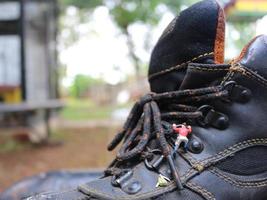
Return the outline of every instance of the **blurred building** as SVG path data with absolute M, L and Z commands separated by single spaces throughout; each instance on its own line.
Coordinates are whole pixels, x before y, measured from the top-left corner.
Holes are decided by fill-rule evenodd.
M 33 140 L 40 140 L 47 137 L 49 130 L 49 118 L 52 111 L 63 105 L 57 100 L 58 96 L 57 58 L 56 50 L 57 20 L 57 4 L 56 0 L 1 0 L 0 5 L 0 118 L 0 127 L 15 127 L 19 126 L 33 130 Z
M 221 0 L 224 1 L 226 4 L 226 10 L 229 16 L 229 20 L 235 22 L 251 22 L 255 21 L 260 18 L 266 15 L 267 13 L 267 0 Z

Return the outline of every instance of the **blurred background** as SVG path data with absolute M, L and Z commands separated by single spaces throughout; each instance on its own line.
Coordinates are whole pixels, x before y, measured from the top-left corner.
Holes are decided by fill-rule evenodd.
M 0 192 L 15 182 L 25 177 L 49 170 L 103 168 L 111 161 L 114 154 L 106 151 L 107 144 L 119 129 L 126 117 L 134 101 L 149 90 L 146 78 L 150 54 L 157 40 L 167 25 L 179 13 L 198 0 L 57 0 L 0 0 Z M 226 60 L 228 61 L 238 55 L 244 45 L 255 35 L 267 33 L 267 0 L 219 0 L 225 9 L 227 18 L 226 41 Z

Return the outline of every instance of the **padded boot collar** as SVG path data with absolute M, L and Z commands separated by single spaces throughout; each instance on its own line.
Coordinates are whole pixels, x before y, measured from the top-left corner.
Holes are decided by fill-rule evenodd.
M 165 31 L 153 50 L 149 68 L 149 78 L 151 90 L 158 93 L 170 91 L 178 90 L 186 72 L 187 65 L 192 62 L 205 63 L 224 63 L 224 46 L 225 26 L 224 11 L 216 1 L 212 0 L 204 0 L 181 12 L 179 16 L 174 19 Z

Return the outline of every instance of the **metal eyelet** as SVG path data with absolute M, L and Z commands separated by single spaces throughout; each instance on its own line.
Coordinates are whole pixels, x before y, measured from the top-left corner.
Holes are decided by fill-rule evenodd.
M 230 101 L 233 101 L 241 103 L 246 103 L 251 99 L 252 93 L 249 89 L 239 85 L 234 81 L 229 81 L 231 82 L 228 82 L 222 87 L 229 92 L 228 96 Z
M 133 180 L 132 182 L 125 184 L 122 188 L 123 191 L 129 194 L 135 194 L 139 192 L 142 188 L 142 186 L 140 182 L 136 180 Z
M 226 82 L 223 86 L 223 89 L 226 90 L 230 91 L 229 92 L 230 94 L 233 89 L 237 84 L 235 81 L 228 81 L 230 82 Z
M 132 179 L 133 174 L 133 171 L 129 169 L 124 169 L 121 174 L 117 176 L 115 174 L 112 178 L 111 181 L 112 185 L 116 187 L 120 187 L 123 191 L 129 194 L 135 194 L 141 190 L 142 188 L 141 183 L 138 181 L 134 179 Z M 132 180 L 130 181 L 131 178 Z
M 117 176 L 118 175 L 114 175 L 111 180 L 112 185 L 116 187 L 119 187 L 131 178 L 133 174 L 132 170 L 128 169 L 124 169 L 126 170 L 123 170 L 121 174 Z
M 218 129 L 222 130 L 226 129 L 229 125 L 229 119 L 225 114 L 218 112 L 215 111 L 212 106 L 206 105 L 199 107 L 198 111 L 202 112 L 202 117 L 198 118 L 197 121 L 198 124 L 203 127 L 211 126 Z
M 200 126 L 205 127 L 210 123 L 205 120 L 205 119 L 208 113 L 212 110 L 213 110 L 213 107 L 209 105 L 204 105 L 202 106 L 196 110 L 199 111 L 202 113 L 202 117 L 198 118 L 197 121 L 197 122 Z
M 155 149 L 150 152 L 154 154 L 150 160 L 146 158 L 145 160 L 145 164 L 148 169 L 151 170 L 157 170 L 159 166 L 163 160 L 164 157 L 162 157 L 162 154 L 161 150 L 157 149 Z M 161 155 L 161 156 L 156 159 L 154 159 L 155 155 Z

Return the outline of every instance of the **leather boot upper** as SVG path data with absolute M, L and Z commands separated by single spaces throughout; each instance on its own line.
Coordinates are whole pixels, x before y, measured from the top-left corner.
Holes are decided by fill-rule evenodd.
M 220 6 L 215 0 L 206 0 L 198 3 L 181 12 L 169 25 L 161 36 L 152 53 L 149 68 L 148 78 L 151 86 L 151 91 L 160 93 L 163 92 L 178 90 L 186 72 L 186 69 L 189 63 L 193 62 L 204 63 L 224 63 L 224 52 L 225 22 L 223 9 Z
M 257 55 L 266 55 L 267 51 L 266 36 L 262 36 L 255 39 L 245 50 L 237 62 L 227 65 L 205 65 L 194 64 L 190 65 L 187 79 L 193 78 L 192 71 L 195 73 L 200 72 L 199 78 L 204 77 L 212 77 L 202 85 L 215 84 L 219 80 L 222 86 L 228 88 L 228 95 L 226 99 L 211 101 L 208 105 L 212 107 L 212 112 L 220 113 L 223 118 L 223 122 L 218 124 L 209 124 L 208 122 L 202 126 L 194 125 L 188 148 L 192 149 L 185 152 L 181 150 L 179 156 L 175 162 L 181 177 L 185 190 L 177 191 L 175 183 L 171 181 L 166 187 L 155 187 L 158 179 L 159 174 L 147 169 L 147 166 L 142 162 L 131 169 L 134 173 L 128 181 L 129 186 L 135 187 L 134 183 L 142 185 L 140 191 L 134 194 L 127 194 L 127 189 L 122 189 L 109 185 L 111 181 L 112 177 L 101 179 L 79 187 L 82 192 L 102 199 L 147 199 L 151 198 L 156 199 L 186 199 L 190 198 L 199 199 L 217 199 L 221 200 L 232 199 L 261 199 L 263 200 L 267 198 L 267 174 L 266 159 L 262 162 L 261 158 L 266 158 L 267 148 L 267 137 L 266 133 L 267 127 L 267 108 L 266 104 L 267 94 L 267 81 L 264 68 L 267 62 L 267 57 Z M 169 168 L 165 161 L 157 172 L 171 178 Z M 201 144 L 202 148 L 198 151 L 194 151 L 194 146 L 196 143 Z M 257 61 L 253 62 L 255 58 L 261 59 L 262 62 Z M 211 114 L 208 112 L 202 112 L 206 115 Z
M 59 198 L 69 200 L 77 199 L 79 193 L 79 199 L 143 199 L 220 200 L 267 200 L 267 70 L 267 36 L 259 36 L 253 40 L 245 47 L 240 56 L 230 64 L 217 64 L 215 57 L 211 58 L 216 62 L 205 63 L 192 63 L 187 65 L 183 72 L 175 70 L 158 79 L 150 80 L 152 91 L 163 91 L 160 84 L 167 85 L 163 93 L 152 93 L 144 96 L 134 107 L 121 133 L 117 135 L 109 147 L 114 148 L 120 141 L 124 140 L 115 160 L 111 164 L 103 177 L 97 180 L 81 185 L 74 192 L 70 192 L 50 195 L 50 199 Z M 179 146 L 178 151 L 172 154 L 178 137 L 173 128 L 173 124 L 191 125 L 192 131 L 188 138 L 188 144 Z M 204 1 L 206 9 L 210 4 L 214 6 L 212 10 L 217 10 L 217 4 L 212 1 Z M 176 179 L 178 175 L 184 189 L 179 189 Z M 40 196 L 34 199 L 47 199 Z M 168 32 L 161 40 L 168 37 Z M 193 41 L 196 46 L 199 42 Z M 172 161 L 175 165 L 172 170 Z M 197 4 L 200 8 L 202 4 Z

